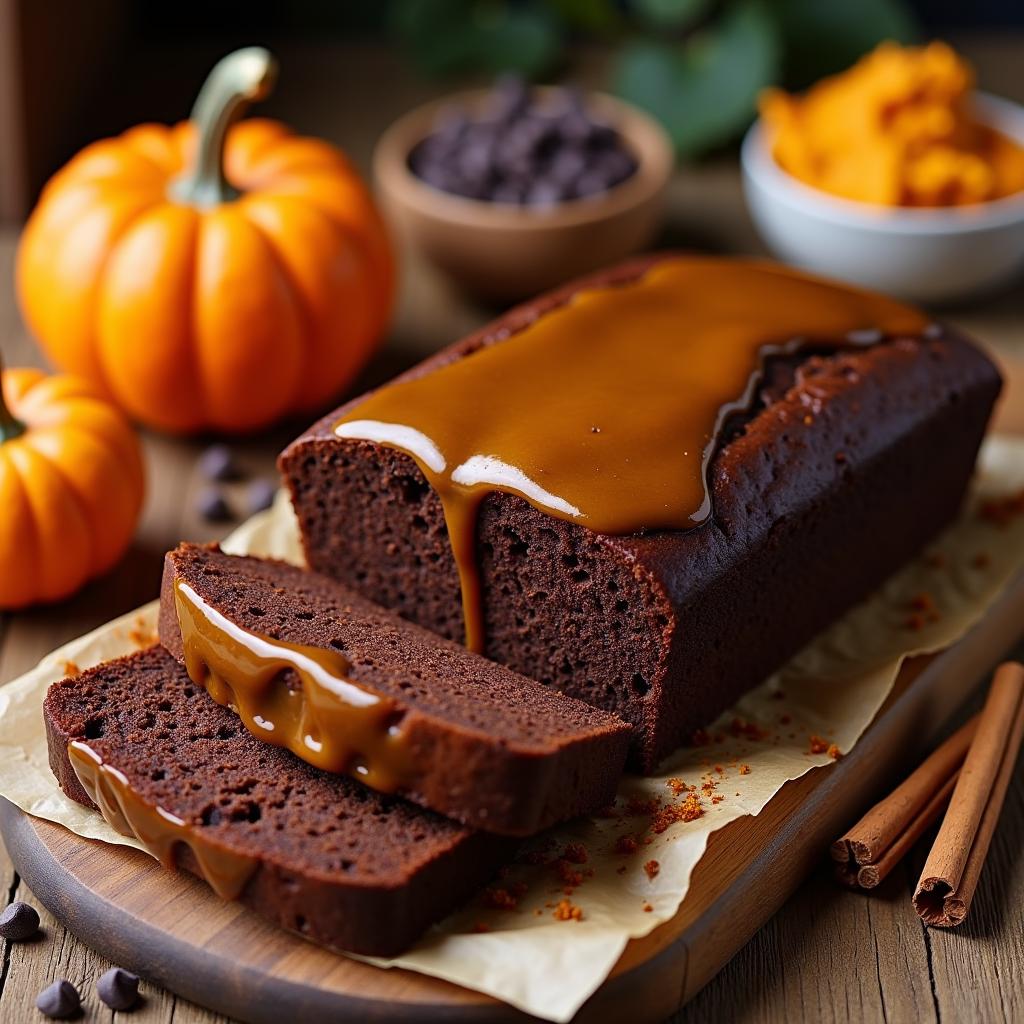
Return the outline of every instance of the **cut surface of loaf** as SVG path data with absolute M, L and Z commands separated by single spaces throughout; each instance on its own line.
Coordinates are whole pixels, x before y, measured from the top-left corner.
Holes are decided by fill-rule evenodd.
M 284 746 L 319 767 L 351 774 L 375 788 L 400 792 L 413 801 L 468 824 L 501 834 L 525 836 L 562 820 L 604 807 L 613 801 L 629 743 L 630 727 L 614 716 L 544 687 L 378 607 L 337 582 L 283 562 L 224 554 L 215 546 L 183 544 L 166 556 L 160 615 L 160 640 L 221 703 L 231 703 L 257 738 Z M 340 680 L 358 688 L 351 698 L 374 701 L 369 707 L 356 705 L 336 689 Z
M 50 764 L 62 790 L 74 801 L 100 809 L 116 828 L 133 821 L 151 852 L 196 873 L 223 894 L 236 896 L 260 915 L 321 945 L 371 955 L 394 955 L 411 945 L 427 927 L 468 899 L 512 850 L 507 840 L 472 830 L 394 797 L 380 795 L 347 778 L 318 771 L 282 749 L 254 740 L 230 711 L 215 704 L 166 650 L 157 646 L 52 684 L 44 704 Z
M 634 726 L 633 760 L 646 771 L 784 661 L 918 553 L 957 513 L 1001 382 L 996 368 L 973 344 L 948 329 L 932 326 L 914 337 L 893 337 L 865 346 L 769 359 L 748 412 L 732 416 L 721 426 L 707 476 L 712 515 L 701 527 L 612 536 L 545 514 L 518 495 L 497 491 L 484 497 L 475 523 L 485 655 L 537 680 L 619 715 Z M 459 578 L 440 499 L 413 458 L 392 446 L 335 435 L 335 425 L 361 402 L 357 399 L 321 420 L 286 449 L 279 461 L 297 513 L 309 565 L 352 586 L 376 602 L 451 639 L 462 639 L 465 630 Z M 433 374 L 489 345 L 516 345 L 516 335 L 590 287 L 627 286 L 667 256 L 642 258 L 524 305 L 402 375 L 406 381 Z M 635 338 L 623 359 L 644 358 Z

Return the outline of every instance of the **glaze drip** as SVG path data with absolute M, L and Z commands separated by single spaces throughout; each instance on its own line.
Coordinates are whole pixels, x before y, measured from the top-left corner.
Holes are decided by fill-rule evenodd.
M 100 755 L 82 741 L 72 740 L 68 747 L 69 760 L 83 788 L 108 823 L 120 834 L 137 839 L 148 853 L 167 869 L 176 869 L 179 845 L 189 846 L 206 883 L 223 899 L 237 899 L 257 867 L 255 859 L 216 844 L 202 834 L 202 827 L 191 824 L 158 806 L 149 803 L 133 790 L 124 774 L 104 761 Z
M 862 346 L 888 337 L 920 335 L 929 322 L 919 311 L 875 294 L 836 285 L 767 263 L 683 257 L 660 261 L 634 282 L 580 292 L 565 305 L 539 317 L 506 342 L 494 343 L 431 373 L 382 388 L 355 405 L 334 427 L 338 437 L 373 441 L 410 454 L 441 499 L 461 584 L 467 647 L 482 652 L 485 642 L 476 546 L 476 525 L 480 502 L 495 490 L 516 494 L 547 515 L 579 523 L 595 532 L 620 535 L 660 529 L 692 529 L 712 514 L 707 472 L 721 427 L 730 413 L 748 408 L 766 358 L 810 349 Z
M 188 583 L 175 581 L 175 602 L 183 643 L 186 670 L 193 681 L 205 687 L 217 703 L 234 708 L 248 731 L 262 740 L 285 747 L 310 764 L 327 771 L 351 775 L 377 791 L 392 792 L 409 784 L 413 768 L 407 738 L 400 727 L 403 712 L 394 700 L 361 687 L 349 678 L 351 665 L 340 651 L 291 643 L 245 630 L 205 602 Z M 288 685 L 285 673 L 292 671 L 300 684 L 295 689 Z

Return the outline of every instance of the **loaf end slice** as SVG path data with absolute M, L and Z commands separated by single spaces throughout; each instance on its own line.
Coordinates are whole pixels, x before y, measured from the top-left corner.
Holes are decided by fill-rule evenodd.
M 127 817 L 149 828 L 149 850 L 202 877 L 223 895 L 226 891 L 267 919 L 321 945 L 367 955 L 394 956 L 408 947 L 431 925 L 468 899 L 511 852 L 509 841 L 469 829 L 397 798 L 378 795 L 349 778 L 321 773 L 284 750 L 255 740 L 242 727 L 234 714 L 211 701 L 170 654 L 158 646 L 105 664 L 52 685 L 43 704 L 50 764 L 63 792 L 81 804 L 97 807 L 72 763 L 72 758 L 103 766 L 101 792 L 90 786 L 109 821 Z M 153 829 L 155 807 L 166 827 Z

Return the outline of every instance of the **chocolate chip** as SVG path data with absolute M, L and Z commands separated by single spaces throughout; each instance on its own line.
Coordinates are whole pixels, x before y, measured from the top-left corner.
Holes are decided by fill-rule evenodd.
M 489 198 L 494 202 L 503 203 L 521 204 L 525 196 L 525 188 L 518 184 L 513 182 L 504 182 L 494 187 Z
M 139 977 L 119 967 L 115 967 L 104 973 L 96 982 L 97 993 L 102 1002 L 112 1009 L 117 1010 L 126 1010 L 135 1005 L 138 1000 Z
M 39 917 L 37 911 L 29 905 L 19 900 L 10 904 L 0 915 L 0 938 L 16 941 L 22 941 L 36 934 L 39 928 Z
M 875 344 L 883 339 L 883 334 L 880 330 L 871 328 L 848 331 L 847 336 L 847 340 L 851 343 L 857 345 L 868 345 Z
M 217 444 L 209 447 L 199 456 L 198 465 L 201 475 L 206 479 L 212 481 L 226 481 L 238 479 L 241 474 L 231 451 L 226 445 Z
M 604 170 L 599 167 L 590 169 L 576 181 L 573 191 L 575 196 L 581 198 L 598 194 L 607 190 L 610 185 L 610 181 Z
M 500 77 L 496 83 L 492 101 L 492 105 L 496 117 L 503 120 L 508 120 L 516 118 L 526 110 L 530 101 L 530 95 L 526 83 L 520 76 L 513 74 L 507 74 Z
M 625 153 L 617 150 L 613 150 L 600 155 L 599 165 L 609 185 L 612 186 L 621 182 L 633 174 L 635 170 L 635 162 Z
M 564 148 L 554 157 L 548 170 L 548 175 L 551 180 L 564 184 L 569 184 L 576 180 L 586 169 L 587 162 L 582 150 L 574 148 Z
M 527 85 L 518 76 L 500 78 L 485 107 L 486 115 L 473 121 L 466 113 L 447 108 L 438 117 L 433 134 L 416 145 L 407 159 L 412 173 L 437 189 L 469 198 L 542 207 L 604 191 L 631 176 L 638 165 L 613 126 L 593 118 L 587 111 L 585 98 L 578 90 L 560 89 L 547 92 L 543 100 L 535 102 Z
M 212 522 L 223 522 L 233 520 L 233 516 L 231 510 L 223 496 L 216 488 L 208 487 L 202 489 L 199 493 L 196 500 L 196 510 L 199 516 L 205 520 Z
M 556 204 L 567 197 L 567 193 L 565 187 L 554 181 L 541 179 L 532 185 L 526 195 L 526 202 L 533 206 L 548 206 Z
M 277 488 L 275 484 L 265 479 L 259 479 L 252 482 L 247 491 L 247 510 L 249 514 L 254 514 L 265 510 L 271 507 L 276 496 Z
M 77 1014 L 81 1008 L 81 1000 L 77 990 L 68 980 L 62 979 L 55 982 L 38 994 L 36 1001 L 36 1006 L 45 1016 L 56 1019 L 62 1019 L 71 1017 Z

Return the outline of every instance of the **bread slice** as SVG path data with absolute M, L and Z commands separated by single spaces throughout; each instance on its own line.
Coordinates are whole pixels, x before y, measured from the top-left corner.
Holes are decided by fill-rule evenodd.
M 513 849 L 509 841 L 470 829 L 399 799 L 374 793 L 347 777 L 322 773 L 282 749 L 252 739 L 232 712 L 215 704 L 164 648 L 156 646 L 53 684 L 43 705 L 51 766 L 62 790 L 74 801 L 100 809 L 116 828 L 148 837 L 145 845 L 169 867 L 176 863 L 203 878 L 222 895 L 235 897 L 272 922 L 325 946 L 370 955 L 395 955 L 411 945 L 425 929 L 470 897 Z
M 278 561 L 227 555 L 214 546 L 182 545 L 166 557 L 160 620 L 160 640 L 219 701 L 235 708 L 248 728 L 262 740 L 283 745 L 320 768 L 353 774 L 369 786 L 406 795 L 410 800 L 472 826 L 505 835 L 528 836 L 556 822 L 604 807 L 613 800 L 629 743 L 630 727 L 615 716 L 553 691 L 381 609 L 337 582 Z M 340 679 L 355 687 L 354 697 L 374 702 L 362 708 L 337 688 Z M 319 663 L 328 678 L 319 680 L 310 662 Z M 307 665 L 302 681 L 290 664 Z M 183 643 L 182 622 L 190 641 Z

